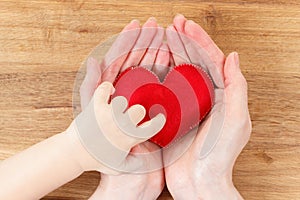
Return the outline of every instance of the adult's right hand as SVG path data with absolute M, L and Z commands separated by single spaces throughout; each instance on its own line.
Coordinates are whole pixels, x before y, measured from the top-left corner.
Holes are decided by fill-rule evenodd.
M 225 59 L 224 55 L 202 28 L 193 21 L 188 21 L 181 15 L 177 15 L 172 26 L 167 29 L 167 36 L 168 42 L 175 64 L 177 65 L 188 61 L 202 66 L 211 76 L 215 85 L 215 104 L 211 112 L 205 121 L 200 126 L 194 140 L 188 150 L 175 162 L 165 168 L 166 183 L 170 192 L 175 199 L 242 199 L 232 182 L 232 170 L 236 159 L 249 139 L 251 131 L 251 123 L 248 109 L 247 90 L 247 83 L 240 70 L 238 54 L 234 52 Z M 170 156 L 167 152 L 163 157 Z M 180 142 L 176 148 L 180 148 Z M 216 127 L 214 126 L 216 122 L 218 123 Z

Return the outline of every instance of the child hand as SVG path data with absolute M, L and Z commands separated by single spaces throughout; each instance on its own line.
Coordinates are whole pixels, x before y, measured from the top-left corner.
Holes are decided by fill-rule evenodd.
M 110 174 L 115 174 L 116 172 L 133 172 L 138 170 L 138 168 L 143 168 L 145 163 L 136 156 L 133 156 L 129 154 L 132 147 L 147 140 L 152 137 L 162 129 L 166 120 L 164 115 L 160 114 L 139 126 L 136 125 L 145 117 L 146 112 L 144 107 L 140 105 L 135 105 L 126 110 L 128 105 L 127 100 L 123 97 L 119 96 L 112 99 L 111 103 L 108 103 L 111 95 L 114 91 L 112 84 L 108 82 L 103 82 L 96 90 L 91 101 L 85 109 L 78 115 L 69 128 L 73 130 L 72 133 L 76 132 L 85 148 L 90 154 L 94 158 L 100 163 L 93 169 Z M 111 170 L 106 169 L 111 168 Z

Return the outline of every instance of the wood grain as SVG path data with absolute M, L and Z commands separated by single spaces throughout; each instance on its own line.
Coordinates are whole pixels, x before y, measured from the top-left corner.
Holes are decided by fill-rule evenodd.
M 238 51 L 240 55 L 242 70 L 248 82 L 249 88 L 249 104 L 253 125 L 253 131 L 250 141 L 238 159 L 234 169 L 234 183 L 245 199 L 255 200 L 262 199 L 300 199 L 300 32 L 300 2 L 291 0 L 263 0 L 167 1 L 152 1 L 148 0 L 136 1 L 129 0 L 123 1 L 90 1 L 68 0 L 47 1 L 21 0 L 17 1 L 1 0 L 0 6 L 0 161 L 52 135 L 64 130 L 73 119 L 72 108 L 72 90 L 76 73 L 81 63 L 95 46 L 117 33 L 132 19 L 137 18 L 143 23 L 150 16 L 156 17 L 159 23 L 165 27 L 171 23 L 175 14 L 180 13 L 200 24 L 210 35 L 221 49 L 227 54 L 232 51 Z M 85 174 L 48 195 L 45 199 L 87 199 L 98 185 L 99 173 L 91 172 Z M 165 189 L 159 199 L 172 199 Z

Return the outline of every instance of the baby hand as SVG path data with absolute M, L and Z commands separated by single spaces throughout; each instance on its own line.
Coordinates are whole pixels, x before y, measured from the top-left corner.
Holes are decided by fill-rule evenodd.
M 145 116 L 146 112 L 144 107 L 140 105 L 134 105 L 127 109 L 128 103 L 125 97 L 119 96 L 112 99 L 111 103 L 108 103 L 111 95 L 114 91 L 113 85 L 108 82 L 104 82 L 97 88 L 91 101 L 87 107 L 76 118 L 72 123 L 70 127 L 75 129 L 77 132 L 81 142 L 90 155 L 102 165 L 96 170 L 103 172 L 113 174 L 117 172 L 133 172 L 142 168 L 145 164 L 141 158 L 129 154 L 132 147 L 149 139 L 159 132 L 164 126 L 166 119 L 164 115 L 159 114 L 150 120 L 138 126 L 137 125 Z M 109 168 L 112 170 L 107 170 Z

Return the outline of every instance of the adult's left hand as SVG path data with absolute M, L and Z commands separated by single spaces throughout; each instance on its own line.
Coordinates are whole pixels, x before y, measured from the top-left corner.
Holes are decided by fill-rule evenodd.
M 149 18 L 147 22 L 141 27 L 138 21 L 134 20 L 125 27 L 116 40 L 106 55 L 103 61 L 99 64 L 97 60 L 93 58 L 89 58 L 87 64 L 87 73 L 80 89 L 81 103 L 82 110 L 84 109 L 91 99 L 92 96 L 99 83 L 106 81 L 113 82 L 119 73 L 125 70 L 129 67 L 139 65 L 147 68 L 162 76 L 168 71 L 168 68 L 162 66 L 169 66 L 169 53 L 167 45 L 163 44 L 164 30 L 158 26 L 154 18 Z M 164 174 L 163 169 L 159 169 L 156 171 L 143 174 L 124 174 L 113 176 L 102 173 L 100 183 L 97 189 L 90 199 L 156 199 L 161 192 L 164 186 Z M 146 153 L 158 150 L 159 146 L 147 141 L 134 147 L 131 152 Z M 156 162 L 162 162 L 162 158 L 160 155 Z

